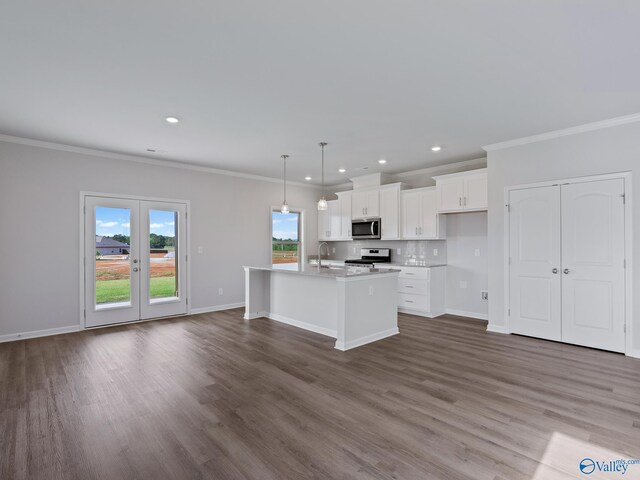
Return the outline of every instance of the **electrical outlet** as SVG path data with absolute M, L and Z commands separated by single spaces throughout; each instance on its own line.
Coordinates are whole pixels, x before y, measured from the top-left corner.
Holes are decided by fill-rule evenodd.
M 204 249 L 203 248 L 202 246 L 198 246 L 197 249 L 198 254 L 203 254 Z
M 397 250 L 396 248 L 396 253 L 397 255 L 401 255 L 401 250 L 399 247 Z
M 372 296 L 374 295 L 374 287 L 375 286 L 371 285 L 369 287 L 369 295 Z
M 481 291 L 481 299 L 484 301 L 488 301 L 488 292 L 486 291 Z
M 219 288 L 218 291 L 218 295 L 223 295 L 223 288 Z
M 459 284 L 459 288 L 462 289 L 466 289 L 468 285 L 467 282 L 468 281 L 460 281 Z
M 480 257 L 481 255 L 480 249 L 475 249 L 475 253 L 474 251 L 476 257 Z
M 433 251 L 433 256 L 436 257 L 437 257 L 439 253 L 437 248 L 434 248 Z
M 336 254 L 334 253 L 336 253 L 336 249 L 334 246 L 332 249 L 332 253 Z

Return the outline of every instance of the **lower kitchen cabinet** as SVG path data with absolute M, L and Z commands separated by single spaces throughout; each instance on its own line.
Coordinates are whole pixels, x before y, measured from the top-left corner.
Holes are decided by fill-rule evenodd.
M 398 309 L 400 312 L 423 316 L 432 318 L 444 314 L 445 310 L 446 266 L 428 267 L 396 266 L 391 267 L 401 270 L 398 280 Z

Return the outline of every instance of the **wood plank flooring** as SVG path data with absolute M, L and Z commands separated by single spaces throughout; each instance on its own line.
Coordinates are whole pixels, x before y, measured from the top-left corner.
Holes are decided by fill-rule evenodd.
M 241 309 L 123 326 L 0 345 L 0 479 L 11 479 L 413 479 L 536 480 L 586 478 L 578 469 L 580 459 L 640 458 L 640 361 L 611 353 L 516 336 L 486 333 L 484 323 L 450 316 L 432 320 L 400 314 L 400 335 L 344 353 L 332 348 L 335 340 L 264 319 L 244 321 Z M 640 465 L 631 465 L 626 475 L 596 478 L 640 478 Z

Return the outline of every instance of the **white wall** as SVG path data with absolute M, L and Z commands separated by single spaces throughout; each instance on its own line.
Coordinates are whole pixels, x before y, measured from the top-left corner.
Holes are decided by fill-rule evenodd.
M 452 313 L 486 319 L 488 312 L 488 302 L 481 299 L 481 291 L 488 291 L 487 218 L 487 212 L 447 214 L 447 274 L 446 307 L 448 311 Z M 475 256 L 477 250 L 480 256 Z
M 79 322 L 79 191 L 88 191 L 191 200 L 191 307 L 197 309 L 244 302 L 244 279 L 243 264 L 270 264 L 270 206 L 282 202 L 282 184 L 192 170 L 153 165 L 31 146 L 0 142 L 0 337 L 18 333 L 78 326 Z M 305 234 L 308 246 L 317 245 L 317 189 L 290 185 L 287 199 L 292 208 L 305 208 L 308 215 Z M 204 254 L 198 254 L 196 246 L 204 246 Z M 224 289 L 223 297 L 217 293 L 220 287 Z
M 498 330 L 505 328 L 504 303 L 504 286 L 505 280 L 503 260 L 504 250 L 504 190 L 506 186 L 608 173 L 627 171 L 633 171 L 633 231 L 635 239 L 640 238 L 640 123 L 631 123 L 509 148 L 488 152 L 489 200 L 489 287 L 490 291 L 489 312 L 489 327 Z M 632 347 L 636 356 L 640 356 L 640 256 L 637 242 L 633 243 L 634 290 L 633 297 L 636 312 L 632 321 Z

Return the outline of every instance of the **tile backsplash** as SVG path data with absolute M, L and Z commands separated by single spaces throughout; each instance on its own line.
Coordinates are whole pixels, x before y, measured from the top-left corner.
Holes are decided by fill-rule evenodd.
M 330 254 L 329 259 L 342 260 L 349 258 L 360 258 L 360 252 L 361 248 L 391 248 L 391 257 L 393 262 L 422 264 L 427 263 L 446 263 L 447 259 L 446 244 L 446 240 L 394 241 L 372 240 L 360 240 L 358 241 L 334 242 L 327 242 L 330 247 Z

